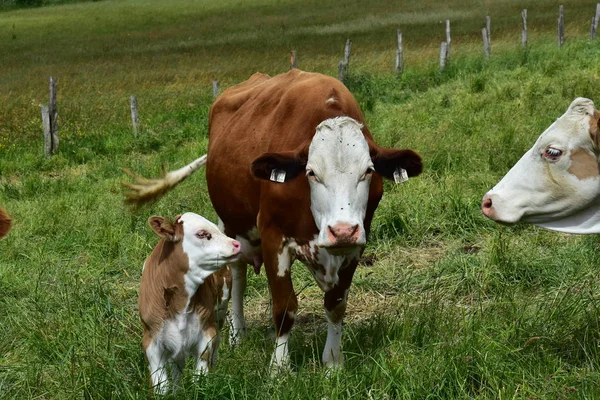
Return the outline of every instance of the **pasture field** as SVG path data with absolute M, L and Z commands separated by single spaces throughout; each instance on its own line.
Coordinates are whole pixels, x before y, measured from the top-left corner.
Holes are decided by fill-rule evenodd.
M 150 215 L 174 216 L 190 209 L 215 220 L 202 172 L 189 179 L 161 201 L 132 214 L 122 203 L 122 166 L 150 177 L 183 165 L 207 151 L 207 114 L 212 100 L 211 80 L 219 80 L 223 88 L 241 81 L 257 71 L 273 74 L 287 71 L 289 50 L 297 49 L 300 68 L 335 75 L 347 36 L 354 40 L 349 87 L 361 103 L 368 126 L 380 145 L 413 148 L 423 156 L 425 173 L 400 185 L 386 182 L 385 193 L 374 220 L 371 238 L 350 294 L 343 341 L 345 369 L 327 375 L 319 363 L 326 333 L 321 293 L 303 266 L 294 265 L 293 279 L 299 296 L 299 313 L 290 344 L 294 372 L 272 379 L 267 368 L 274 344 L 265 275 L 249 277 L 246 305 L 249 332 L 245 341 L 234 349 L 223 341 L 214 372 L 194 383 L 188 369 L 176 398 L 257 399 L 523 399 L 600 398 L 600 247 L 597 236 L 564 235 L 528 226 L 503 227 L 486 220 L 479 211 L 480 199 L 578 95 L 600 101 L 600 40 L 589 42 L 587 34 L 596 1 L 564 1 L 567 41 L 560 51 L 555 44 L 557 1 L 426 1 L 211 0 L 207 1 L 109 0 L 0 12 L 0 203 L 14 219 L 13 231 L 0 244 L 0 399 L 134 399 L 150 397 L 137 310 L 137 289 L 143 261 L 158 240 L 145 223 Z M 61 143 L 57 156 L 43 159 L 39 104 L 46 103 L 48 76 L 57 77 Z M 452 19 L 452 61 L 445 73 L 438 72 L 437 55 L 446 17 Z M 402 78 L 392 75 L 396 28 L 404 31 L 406 71 Z M 136 138 L 131 134 L 128 98 L 137 94 L 143 132 Z M 480 40 L 485 14 L 492 17 L 492 57 L 482 58 Z M 530 48 L 520 49 L 520 9 L 529 8 Z

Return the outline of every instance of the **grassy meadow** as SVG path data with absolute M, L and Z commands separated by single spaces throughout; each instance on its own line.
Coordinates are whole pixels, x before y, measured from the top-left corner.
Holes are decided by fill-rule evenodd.
M 556 46 L 557 1 L 427 1 L 208 0 L 108 0 L 0 12 L 0 203 L 14 219 L 13 231 L 0 243 L 0 399 L 139 399 L 149 397 L 147 367 L 141 348 L 141 327 L 137 314 L 137 289 L 143 261 L 158 240 L 145 223 L 150 214 L 171 217 L 190 210 L 215 220 L 202 172 L 187 180 L 160 202 L 133 213 L 122 204 L 122 166 L 150 177 L 183 165 L 207 151 L 207 116 L 215 79 L 225 88 L 258 71 L 275 74 L 288 70 L 289 50 L 297 50 L 300 68 L 336 76 L 346 37 L 354 41 L 348 85 L 361 104 L 369 127 L 380 145 L 413 148 L 424 157 L 424 174 L 401 185 L 386 183 L 384 197 L 376 214 L 365 260 L 358 270 L 350 294 L 343 341 L 345 370 L 327 375 L 319 363 L 327 331 L 320 291 L 303 265 L 295 265 L 293 277 L 300 304 L 290 346 L 294 372 L 271 380 L 267 367 L 274 343 L 265 275 L 249 275 L 246 304 L 249 335 L 238 348 L 222 342 L 215 370 L 195 384 L 188 369 L 177 399 L 426 399 L 600 399 L 600 247 L 597 236 L 570 236 L 527 226 L 503 227 L 486 220 L 478 209 L 482 197 L 578 95 L 600 101 L 600 42 L 587 39 L 596 1 L 565 0 L 566 42 L 560 51 Z M 60 142 L 58 155 L 44 159 L 39 105 L 47 102 L 48 76 L 57 77 Z M 438 53 L 446 18 L 452 19 L 452 59 L 447 71 L 438 72 Z M 401 78 L 392 74 L 397 27 L 404 31 L 406 71 Z M 492 57 L 482 58 L 481 31 L 486 15 L 492 16 Z M 131 133 L 128 97 L 137 94 L 142 128 L 138 138 Z M 529 48 L 520 49 L 520 9 L 529 9 Z

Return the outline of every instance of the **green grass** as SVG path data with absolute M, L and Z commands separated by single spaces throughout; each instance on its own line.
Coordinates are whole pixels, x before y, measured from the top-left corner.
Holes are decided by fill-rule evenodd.
M 190 179 L 161 201 L 132 215 L 122 203 L 121 166 L 149 176 L 180 166 L 205 152 L 212 80 L 218 79 L 223 87 L 239 82 L 258 70 L 273 74 L 286 71 L 289 49 L 297 49 L 301 68 L 335 75 L 346 37 L 354 40 L 349 86 L 362 105 L 369 127 L 381 145 L 415 148 L 424 157 L 425 174 L 399 186 L 387 182 L 366 253 L 373 265 L 359 267 L 350 296 L 343 344 L 347 363 L 342 372 L 327 376 L 319 364 L 326 330 L 321 293 L 301 264 L 293 269 L 301 307 L 291 341 L 293 374 L 270 380 L 267 367 L 273 345 L 266 278 L 251 275 L 247 292 L 248 337 L 238 349 L 222 344 L 214 372 L 194 384 L 188 372 L 177 398 L 324 398 L 505 399 L 599 398 L 600 394 L 599 244 L 596 236 L 569 236 L 526 226 L 500 227 L 485 219 L 478 210 L 481 197 L 520 157 L 577 95 L 598 100 L 600 44 L 586 39 L 594 2 L 566 1 L 567 43 L 558 51 L 554 35 L 558 2 L 452 2 L 436 7 L 433 2 L 362 2 L 269 0 L 205 2 L 125 0 L 62 5 L 0 13 L 0 203 L 14 217 L 14 230 L 0 244 L 0 399 L 147 398 L 147 366 L 141 350 L 141 327 L 137 315 L 137 290 L 142 262 L 158 239 L 145 225 L 152 213 L 171 217 L 191 209 L 215 220 L 202 173 Z M 61 141 L 59 153 L 50 159 L 43 159 L 39 104 L 46 103 L 48 75 L 57 76 Z M 447 15 L 453 20 L 452 65 L 442 74 L 437 69 L 437 53 Z M 395 28 L 403 28 L 406 48 L 406 73 L 400 78 L 392 74 Z M 492 58 L 482 59 L 479 32 L 486 14 L 492 15 Z M 137 94 L 143 133 L 135 139 L 129 125 L 128 95 Z M 519 49 L 520 9 L 529 8 L 530 48 Z

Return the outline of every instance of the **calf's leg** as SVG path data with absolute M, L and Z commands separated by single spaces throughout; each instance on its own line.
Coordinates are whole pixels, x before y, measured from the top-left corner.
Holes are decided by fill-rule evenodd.
M 155 393 L 163 395 L 167 393 L 169 384 L 167 374 L 166 367 L 168 356 L 163 346 L 155 340 L 153 340 L 146 349 L 146 354 L 149 364 L 149 368 L 152 386 L 153 386 Z

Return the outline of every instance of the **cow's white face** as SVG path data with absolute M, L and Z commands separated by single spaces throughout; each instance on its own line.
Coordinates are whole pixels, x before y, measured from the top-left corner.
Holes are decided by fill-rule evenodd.
M 375 169 L 370 156 L 369 147 L 361 130 L 363 126 L 347 116 L 324 121 L 318 126 L 309 148 L 306 172 L 310 186 L 311 209 L 315 223 L 320 231 L 316 245 L 336 251 L 336 248 L 346 248 L 352 246 L 365 246 L 366 236 L 363 224 L 366 212 L 371 179 Z
M 550 229 L 573 233 L 587 233 L 600 232 L 600 208 L 597 203 L 600 199 L 600 176 L 598 164 L 598 121 L 600 113 L 595 111 L 593 102 L 589 99 L 579 98 L 572 102 L 567 111 L 540 136 L 534 145 L 513 167 L 497 185 L 484 196 L 482 203 L 482 212 L 492 220 L 503 223 L 529 222 Z
M 317 245 L 325 248 L 333 254 L 350 254 L 366 243 L 366 234 L 364 224 L 368 203 L 371 179 L 375 173 L 392 180 L 395 172 L 399 167 L 407 171 L 408 176 L 416 176 L 422 172 L 421 156 L 411 150 L 384 149 L 378 146 L 371 140 L 365 137 L 360 123 L 350 117 L 336 117 L 324 121 L 317 126 L 315 136 L 295 150 L 276 153 L 266 153 L 256 159 L 251 166 L 255 178 L 283 183 L 296 179 L 304 172 L 309 182 L 310 194 L 310 206 L 315 224 L 319 230 Z

